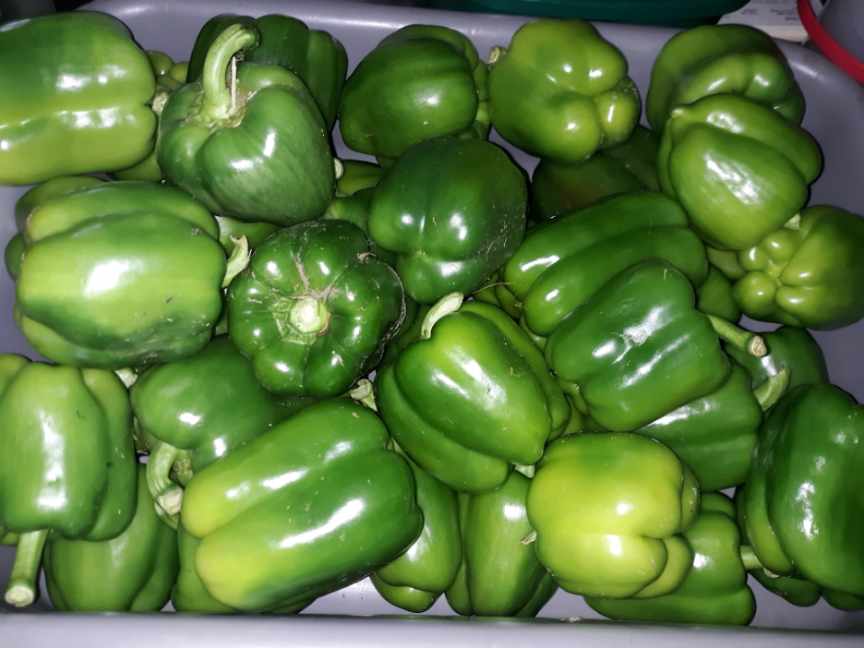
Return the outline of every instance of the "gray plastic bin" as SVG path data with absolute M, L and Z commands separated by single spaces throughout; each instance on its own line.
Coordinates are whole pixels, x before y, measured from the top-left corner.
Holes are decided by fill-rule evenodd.
M 737 644 L 741 646 L 863 646 L 864 612 L 845 613 L 821 603 L 809 608 L 797 608 L 768 593 L 750 579 L 759 607 L 753 624 L 762 628 L 732 629 L 634 625 L 578 620 L 599 618 L 580 598 L 559 591 L 535 621 L 441 619 L 428 615 L 453 615 L 443 596 L 426 616 L 410 617 L 381 599 L 367 580 L 317 600 L 300 617 L 203 617 L 172 615 L 78 615 L 46 613 L 51 607 L 44 598 L 29 612 L 0 615 L 0 646 L 7 648 L 60 645 L 71 648 L 107 645 L 161 647 L 203 645 L 213 648 L 256 648 L 287 645 L 321 646 L 526 645 L 538 646 L 621 645 L 707 646 Z M 304 20 L 312 27 L 329 30 L 346 45 L 352 67 L 389 32 L 409 23 L 437 23 L 459 29 L 473 40 L 482 57 L 496 44 L 506 44 L 525 17 L 460 13 L 336 1 L 222 0 L 96 0 L 86 8 L 114 14 L 127 24 L 143 47 L 163 50 L 179 60 L 188 58 L 196 33 L 208 17 L 220 13 L 286 13 Z M 809 101 L 804 124 L 822 144 L 826 159 L 825 171 L 813 189 L 813 203 L 829 202 L 864 214 L 864 90 L 816 53 L 794 45 L 781 44 Z M 816 334 L 827 355 L 832 380 L 864 401 L 864 322 L 841 330 Z M 624 51 L 630 63 L 632 76 L 644 94 L 655 55 L 673 33 L 670 29 L 600 24 L 601 33 Z M 14 285 L 4 271 L 0 276 L 0 351 L 34 355 L 13 321 Z M 0 202 L 8 215 L 0 220 L 0 243 L 5 244 L 13 234 L 12 205 L 25 188 L 0 187 Z M 0 576 L 9 573 L 11 551 L 0 550 Z M 537 160 L 516 151 L 515 158 L 530 171 Z M 358 157 L 343 146 L 335 131 L 339 156 Z M 400 615 L 400 619 L 378 616 L 373 619 L 350 618 L 371 615 Z

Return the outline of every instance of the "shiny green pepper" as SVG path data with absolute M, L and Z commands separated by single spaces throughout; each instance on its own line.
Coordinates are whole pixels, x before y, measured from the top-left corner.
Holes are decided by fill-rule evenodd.
M 24 357 L 0 354 L 0 528 L 18 534 L 16 556 L 5 594 L 6 603 L 20 607 L 32 604 L 36 594 L 36 582 L 45 542 L 50 532 L 72 539 L 100 541 L 118 536 L 131 523 L 136 507 L 136 463 L 131 434 L 131 415 L 127 393 L 122 383 L 112 372 L 98 369 L 79 369 L 31 363 Z
M 514 34 L 508 47 L 494 49 L 490 57 L 489 90 L 491 119 L 494 127 L 508 142 L 538 157 L 564 163 L 576 163 L 590 157 L 595 151 L 622 143 L 629 138 L 639 119 L 641 105 L 638 90 L 629 76 L 626 58 L 616 47 L 601 37 L 590 23 L 579 20 L 558 20 L 542 19 L 525 24 Z

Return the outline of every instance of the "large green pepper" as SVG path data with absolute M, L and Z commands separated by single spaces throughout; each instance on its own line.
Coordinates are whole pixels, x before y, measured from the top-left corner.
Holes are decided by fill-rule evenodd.
M 564 590 L 583 595 L 620 598 L 657 596 L 671 592 L 682 582 L 692 562 L 692 551 L 680 534 L 688 529 L 699 508 L 699 487 L 693 475 L 671 450 L 659 442 L 631 433 L 567 435 L 550 445 L 538 467 L 528 492 L 527 507 L 529 520 L 536 533 L 536 550 L 538 558 Z
M 158 161 L 168 179 L 200 200 L 214 213 L 249 221 L 266 221 L 285 225 L 312 219 L 321 215 L 332 197 L 335 171 L 324 121 L 309 91 L 296 75 L 279 66 L 250 63 L 236 65 L 236 56 L 258 44 L 259 36 L 254 27 L 235 24 L 223 30 L 209 49 L 201 80 L 187 84 L 172 94 L 162 113 L 158 151 Z M 226 85 L 226 72 L 231 72 Z
M 494 490 L 475 494 L 459 494 L 459 521 L 462 539 L 463 555 L 462 563 L 455 581 L 447 591 L 447 599 L 454 611 L 466 616 L 501 616 L 534 617 L 558 589 L 556 582 L 539 561 L 530 539 L 532 532 L 526 508 L 530 480 L 518 472 L 513 472 L 501 486 Z
M 344 398 L 312 405 L 196 474 L 186 488 L 181 516 L 184 529 L 201 543 L 194 550 L 194 567 L 208 593 L 221 604 L 244 611 L 273 610 L 299 604 L 360 579 L 395 558 L 419 536 L 424 520 L 415 500 L 414 484 L 408 463 L 387 448 L 388 434 L 382 422 L 370 411 Z
M 864 295 L 859 287 L 864 278 L 864 257 L 861 253 L 864 242 L 864 218 L 842 209 L 826 206 L 816 206 L 805 209 L 783 227 L 776 229 L 752 247 L 739 252 L 738 261 L 746 274 L 734 283 L 733 294 L 742 311 L 749 317 L 817 329 L 832 329 L 852 324 L 864 316 Z
M 646 192 L 613 197 L 600 203 L 567 215 L 545 226 L 532 230 L 504 268 L 505 284 L 521 303 L 525 322 L 534 333 L 547 336 L 566 318 L 595 294 L 614 276 L 637 262 L 647 259 L 662 259 L 682 271 L 694 285 L 700 285 L 707 275 L 708 264 L 703 243 L 688 227 L 686 215 L 679 205 L 662 194 Z
M 484 141 L 445 138 L 417 145 L 404 154 L 385 175 L 376 187 L 369 219 L 370 236 L 380 247 L 398 254 L 397 269 L 409 296 L 420 303 L 431 303 L 454 291 L 468 293 L 479 287 L 485 279 L 502 265 L 521 243 L 525 228 L 527 195 L 526 182 L 522 172 L 498 146 Z
M 159 611 L 169 599 L 178 571 L 178 546 L 176 533 L 158 518 L 154 509 L 154 502 L 148 491 L 144 465 L 138 465 L 137 501 L 134 516 L 124 531 L 113 539 L 100 541 L 70 540 L 55 536 L 49 540 L 45 554 L 45 571 L 49 594 L 54 608 L 66 611 Z
M 858 596 L 864 595 L 864 564 L 860 559 L 864 530 L 861 517 L 864 488 L 864 410 L 845 392 L 829 384 L 800 385 L 792 390 L 775 406 L 762 429 L 761 436 L 741 499 L 743 528 L 763 566 L 775 574 L 784 575 L 798 574 L 822 587 Z
M 134 515 L 136 500 L 135 456 L 131 434 L 131 415 L 126 389 L 115 375 L 105 370 L 49 366 L 12 355 L 0 355 L 0 528 L 19 534 L 15 559 L 5 594 L 6 603 L 20 607 L 32 604 L 36 593 L 36 580 L 45 542 L 50 532 L 72 539 L 99 541 L 115 537 L 125 529 Z
M 524 24 L 513 36 L 507 49 L 495 48 L 490 57 L 489 88 L 491 121 L 494 127 L 510 143 L 538 157 L 564 163 L 578 163 L 599 150 L 627 141 L 638 122 L 641 106 L 638 90 L 629 76 L 626 58 L 616 47 L 601 37 L 590 23 L 579 20 L 565 21 L 542 19 Z
M 205 208 L 182 191 L 158 184 L 131 181 L 107 183 L 51 198 L 31 211 L 23 233 L 26 245 L 16 289 L 16 318 L 25 336 L 37 351 L 49 359 L 66 364 L 120 368 L 176 359 L 200 350 L 208 341 L 222 308 L 221 286 L 226 274 L 226 257 L 217 240 L 217 225 Z
M 756 390 L 752 389 L 750 376 L 744 369 L 735 365 L 724 383 L 715 391 L 683 405 L 635 431 L 663 442 L 674 451 L 694 473 L 703 492 L 714 491 L 743 483 L 748 473 L 763 414 L 780 399 L 788 384 L 789 370 L 783 370 L 767 379 Z
M 218 36 L 230 26 L 238 23 L 255 27 L 260 34 L 260 42 L 245 53 L 244 60 L 248 62 L 284 67 L 298 76 L 307 86 L 329 128 L 333 126 L 347 70 L 347 55 L 341 42 L 326 31 L 310 30 L 306 24 L 293 17 L 281 15 L 267 15 L 255 18 L 230 14 L 220 14 L 207 21 L 197 36 L 189 61 L 188 80 L 192 82 L 199 80 L 204 73 L 206 56 L 211 46 Z
M 250 362 L 244 358 L 227 337 L 219 337 L 194 356 L 148 369 L 131 388 L 131 402 L 140 433 L 148 438 L 150 455 L 147 465 L 147 485 L 154 501 L 167 515 L 176 515 L 180 509 L 180 491 L 172 481 L 172 476 L 182 485 L 188 484 L 194 474 L 266 431 L 300 407 L 298 403 L 280 403 L 257 382 Z
M 239 350 L 252 360 L 256 376 L 265 388 L 276 393 L 298 396 L 330 397 L 344 393 L 360 377 L 376 364 L 387 341 L 401 323 L 404 313 L 404 297 L 400 279 L 394 270 L 369 252 L 369 241 L 362 230 L 348 222 L 323 220 L 299 224 L 279 231 L 258 248 L 248 268 L 231 283 L 228 296 L 229 334 Z
M 462 550 L 459 528 L 459 507 L 456 495 L 452 490 L 409 460 L 416 485 L 417 503 L 423 514 L 423 529 L 415 542 L 395 560 L 377 570 L 372 576 L 372 582 L 380 594 L 393 605 L 418 613 L 427 610 L 441 594 L 453 584 L 462 561 Z
M 341 135 L 346 145 L 356 151 L 375 156 L 384 163 L 393 160 L 417 143 L 446 135 L 485 136 L 489 128 L 486 100 L 486 68 L 470 40 L 457 31 L 438 25 L 409 25 L 388 35 L 361 61 L 346 83 L 339 110 Z
M 818 145 L 811 135 L 769 108 L 740 96 L 730 95 L 713 95 L 673 110 L 664 129 L 658 161 L 658 171 L 663 191 L 680 202 L 690 217 L 692 226 L 708 244 L 723 249 L 742 250 L 758 244 L 765 237 L 780 228 L 803 208 L 809 196 L 808 187 L 821 172 L 822 158 Z
M 64 175 L 118 170 L 139 162 L 153 150 L 156 118 L 148 104 L 154 94 L 155 80 L 147 55 L 137 46 L 123 23 L 110 15 L 87 12 L 73 12 L 21 20 L 4 24 L 0 36 L 0 95 L 7 98 L 0 109 L 0 184 L 29 184 Z
M 563 322 L 549 338 L 545 348 L 547 362 L 583 411 L 603 427 L 612 431 L 635 430 L 687 403 L 712 393 L 724 383 L 731 369 L 730 362 L 720 346 L 720 335 L 729 343 L 748 348 L 754 354 L 765 355 L 764 342 L 757 336 L 695 309 L 693 287 L 685 276 L 666 262 L 646 261 L 622 272 L 609 281 L 598 293 Z
M 586 207 L 602 199 L 618 194 L 645 190 L 658 191 L 659 187 L 656 166 L 660 140 L 654 132 L 638 125 L 630 138 L 624 143 L 599 151 L 586 160 L 572 164 L 561 164 L 545 159 L 540 161 L 532 176 L 530 216 L 536 220 L 553 220 L 568 212 Z
M 742 557 L 741 535 L 736 525 L 734 507 L 729 499 L 723 495 L 712 493 L 703 496 L 699 513 L 684 535 L 693 552 L 693 562 L 680 586 L 673 592 L 652 598 L 618 600 L 589 597 L 585 599 L 588 605 L 603 615 L 616 620 L 735 625 L 748 625 L 753 618 L 756 608 L 753 593 L 747 585 L 746 565 Z
M 444 299 L 429 310 L 422 323 L 420 339 L 403 350 L 392 364 L 380 370 L 376 381 L 378 405 L 389 430 L 402 449 L 426 471 L 458 491 L 479 492 L 494 488 L 504 482 L 513 464 L 530 465 L 540 459 L 547 440 L 561 431 L 569 417 L 569 405 L 544 363 L 541 351 L 506 313 L 488 304 L 472 302 L 460 306 L 461 296 L 455 295 Z
M 772 38 L 762 31 L 743 25 L 726 24 L 701 26 L 678 33 L 665 44 L 655 60 L 646 101 L 646 115 L 653 128 L 662 131 L 670 114 L 675 107 L 692 103 L 706 96 L 721 94 L 736 94 L 772 108 L 791 122 L 800 123 L 805 109 L 804 98 L 786 58 Z

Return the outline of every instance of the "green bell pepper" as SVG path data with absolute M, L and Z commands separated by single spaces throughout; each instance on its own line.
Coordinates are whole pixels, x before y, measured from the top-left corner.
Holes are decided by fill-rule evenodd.
M 864 564 L 860 559 L 864 530 L 860 515 L 864 490 L 864 410 L 845 392 L 829 384 L 800 385 L 788 392 L 772 411 L 762 429 L 750 472 L 740 500 L 742 525 L 756 555 L 765 568 L 778 575 L 799 575 L 824 588 L 859 596 L 864 595 Z
M 423 528 L 417 540 L 401 555 L 392 562 L 378 569 L 372 576 L 373 585 L 386 600 L 396 606 L 417 613 L 427 610 L 441 594 L 453 584 L 462 561 L 462 550 L 459 528 L 459 506 L 456 495 L 451 489 L 424 471 L 409 459 L 416 486 L 417 503 L 423 514 Z
M 770 377 L 755 390 L 751 386 L 750 376 L 742 367 L 735 365 L 724 383 L 715 391 L 683 405 L 634 431 L 659 440 L 672 449 L 692 470 L 704 492 L 714 491 L 744 483 L 750 468 L 753 450 L 757 442 L 764 413 L 778 401 L 788 386 L 789 372 L 785 369 Z
M 337 179 L 335 192 L 337 197 L 345 197 L 353 195 L 365 189 L 374 188 L 380 180 L 384 172 L 381 166 L 366 161 L 348 159 L 340 160 L 342 167 L 342 173 Z
M 627 61 L 621 51 L 604 39 L 590 23 L 579 20 L 560 20 L 540 19 L 523 25 L 513 36 L 507 49 L 495 48 L 490 56 L 489 87 L 491 121 L 496 130 L 510 143 L 538 157 L 562 163 L 576 163 L 586 159 L 599 150 L 625 142 L 634 130 L 642 110 L 637 87 L 629 77 Z
M 658 161 L 660 184 L 665 193 L 678 200 L 688 213 L 693 227 L 706 243 L 721 249 L 743 250 L 758 244 L 765 237 L 780 228 L 803 208 L 809 196 L 809 187 L 822 170 L 822 157 L 818 145 L 811 135 L 769 108 L 740 96 L 730 95 L 713 95 L 673 110 L 663 133 Z
M 219 232 L 219 241 L 226 253 L 230 254 L 235 250 L 238 239 L 245 238 L 250 249 L 254 249 L 261 245 L 269 236 L 279 229 L 278 225 L 266 222 L 250 222 L 216 215 L 215 219 L 217 223 Z
M 151 183 L 129 181 L 106 183 L 48 199 L 29 213 L 23 233 L 26 245 L 16 289 L 15 317 L 24 335 L 39 353 L 54 361 L 67 364 L 119 368 L 173 360 L 197 352 L 207 343 L 222 309 L 221 287 L 227 270 L 225 254 L 217 241 L 217 225 L 205 208 L 179 189 Z
M 397 269 L 409 296 L 420 303 L 432 303 L 453 291 L 469 293 L 477 288 L 512 255 L 522 241 L 526 220 L 527 188 L 523 173 L 500 147 L 484 141 L 464 139 L 446 138 L 420 144 L 407 151 L 388 171 L 375 189 L 369 221 L 370 236 L 380 247 L 398 254 Z
M 772 38 L 760 30 L 744 25 L 725 24 L 701 26 L 678 33 L 665 44 L 655 60 L 646 101 L 646 112 L 649 123 L 658 131 L 662 131 L 671 112 L 678 106 L 694 103 L 703 97 L 720 94 L 735 94 L 767 106 L 791 122 L 800 124 L 805 109 L 804 98 L 786 58 Z
M 731 501 L 723 495 L 712 493 L 703 496 L 699 514 L 683 535 L 693 552 L 693 562 L 680 586 L 673 592 L 652 598 L 616 599 L 587 597 L 586 601 L 591 608 L 609 618 L 617 620 L 705 624 L 748 625 L 756 612 L 756 603 L 752 592 L 747 585 L 747 571 L 742 557 L 741 536 L 735 521 L 735 512 Z
M 688 529 L 699 508 L 699 487 L 693 475 L 671 450 L 657 441 L 629 433 L 567 435 L 550 445 L 538 466 L 527 495 L 528 518 L 536 533 L 536 555 L 562 588 L 570 592 L 587 596 L 623 598 L 659 596 L 671 592 L 681 584 L 693 560 L 692 551 L 680 534 Z
M 732 322 L 737 322 L 741 316 L 741 311 L 733 296 L 733 285 L 722 272 L 713 266 L 709 266 L 708 274 L 704 282 L 697 290 L 697 306 L 699 310 L 707 314 L 717 316 Z
M 332 197 L 335 169 L 324 121 L 311 95 L 299 77 L 280 66 L 249 63 L 237 65 L 236 57 L 259 43 L 259 35 L 255 27 L 233 24 L 220 33 L 208 51 L 201 80 L 187 84 L 174 92 L 163 109 L 158 148 L 158 161 L 168 180 L 189 192 L 215 213 L 248 221 L 265 221 L 285 225 L 320 217 Z
M 258 248 L 248 268 L 231 283 L 228 295 L 229 333 L 236 347 L 252 361 L 256 377 L 266 389 L 276 393 L 297 396 L 331 397 L 341 394 L 377 363 L 389 338 L 399 326 L 404 315 L 404 297 L 400 279 L 393 269 L 370 254 L 368 238 L 360 229 L 347 222 L 324 220 L 299 224 L 279 231 Z
M 190 82 L 198 81 L 204 75 L 207 53 L 216 39 L 229 27 L 234 24 L 254 27 L 260 34 L 260 42 L 245 52 L 244 60 L 253 63 L 281 66 L 298 76 L 307 86 L 327 125 L 328 131 L 333 126 L 342 89 L 345 81 L 348 61 L 346 52 L 341 42 L 326 31 L 312 30 L 303 22 L 293 17 L 282 15 L 267 15 L 256 18 L 230 14 L 220 14 L 209 19 L 198 34 L 189 61 L 188 78 Z
M 243 611 L 274 610 L 308 602 L 312 598 L 354 582 L 393 560 L 417 539 L 424 521 L 415 499 L 415 489 L 410 467 L 401 457 L 386 448 L 389 433 L 374 413 L 344 398 L 313 404 L 196 474 L 186 488 L 181 515 L 184 530 L 201 542 L 194 549 L 194 567 L 208 594 L 223 605 Z
M 71 540 L 56 536 L 50 538 L 45 551 L 45 572 L 49 595 L 54 608 L 63 611 L 127 611 L 140 612 L 161 610 L 168 601 L 178 573 L 178 546 L 176 533 L 159 519 L 154 510 L 154 501 L 148 492 L 145 465 L 138 465 L 137 501 L 133 518 L 124 531 L 113 539 L 96 542 L 85 540 Z
M 858 215 L 831 206 L 814 206 L 803 210 L 783 227 L 776 229 L 752 247 L 739 252 L 738 261 L 746 274 L 735 282 L 732 295 L 748 317 L 817 329 L 832 329 L 852 324 L 864 316 L 864 296 L 858 287 L 864 278 L 864 259 L 860 252 L 864 243 L 864 220 Z
M 154 75 L 147 55 L 136 45 L 124 24 L 112 16 L 91 12 L 70 12 L 4 23 L 0 36 L 0 96 L 8 97 L 0 110 L 0 184 L 31 184 L 58 176 L 119 170 L 138 163 L 153 150 L 156 118 L 149 105 L 155 89 Z
M 387 163 L 400 156 L 412 146 L 426 140 L 449 135 L 472 137 L 485 137 L 488 130 L 488 110 L 486 98 L 486 69 L 471 41 L 458 31 L 438 25 L 408 25 L 388 35 L 361 61 L 346 83 L 339 110 L 341 138 L 350 149 L 377 157 L 379 162 Z
M 148 438 L 150 455 L 147 465 L 147 487 L 158 508 L 170 517 L 179 514 L 181 494 L 171 477 L 184 487 L 197 472 L 265 432 L 300 408 L 301 403 L 282 403 L 258 384 L 251 363 L 243 357 L 228 337 L 219 337 L 210 342 L 201 352 L 189 357 L 148 369 L 133 385 L 129 394 L 140 434 Z
M 694 285 L 700 285 L 707 275 L 708 265 L 703 244 L 688 227 L 686 215 L 679 205 L 662 194 L 645 192 L 614 197 L 592 206 L 569 214 L 549 224 L 530 231 L 525 240 L 504 267 L 505 286 L 522 302 L 525 324 L 538 335 L 549 336 L 558 325 L 602 288 L 613 276 L 640 261 L 648 259 L 662 259 L 682 271 Z
M 758 358 L 732 347 L 726 349 L 733 359 L 747 370 L 750 375 L 753 386 L 761 385 L 772 376 L 784 369 L 789 371 L 789 389 L 805 384 L 828 383 L 829 377 L 825 359 L 817 342 L 806 329 L 788 326 L 782 326 L 774 331 L 760 334 L 764 340 L 768 349 L 768 355 Z
M 569 164 L 562 164 L 546 159 L 540 161 L 532 176 L 530 215 L 535 220 L 553 220 L 568 212 L 586 207 L 605 198 L 619 194 L 645 190 L 659 191 L 656 164 L 660 140 L 654 132 L 638 125 L 628 140 L 619 145 L 598 151 L 585 161 Z
M 479 302 L 461 303 L 461 295 L 455 294 L 443 299 L 429 310 L 422 323 L 420 339 L 403 350 L 392 363 L 379 371 L 376 382 L 378 406 L 390 432 L 403 450 L 426 471 L 455 490 L 466 492 L 478 492 L 495 488 L 504 482 L 513 464 L 531 465 L 541 458 L 546 441 L 564 429 L 570 414 L 568 402 L 546 367 L 541 352 L 520 328 L 507 314 L 493 306 Z
M 619 432 L 635 430 L 684 405 L 714 392 L 724 383 L 731 369 L 730 362 L 720 345 L 720 337 L 757 355 L 765 355 L 764 342 L 757 336 L 718 318 L 696 311 L 692 286 L 684 275 L 667 263 L 652 260 L 635 265 L 615 276 L 593 297 L 559 325 L 548 339 L 545 349 L 548 365 L 575 399 L 581 410 L 606 429 Z
M 361 189 L 350 195 L 335 197 L 321 218 L 323 220 L 347 221 L 360 229 L 369 237 L 369 220 L 371 212 L 373 196 L 375 191 L 374 187 Z M 385 249 L 369 238 L 369 251 L 382 261 L 393 267 L 397 266 L 398 258 L 396 253 Z
M 5 601 L 20 608 L 32 604 L 36 594 L 36 582 L 45 542 L 50 531 L 71 539 L 99 541 L 116 537 L 130 524 L 136 507 L 135 453 L 130 432 L 131 416 L 127 393 L 119 379 L 110 372 L 98 369 L 79 369 L 32 363 L 23 357 L 0 354 L 0 528 L 19 534 L 14 565 L 6 588 Z

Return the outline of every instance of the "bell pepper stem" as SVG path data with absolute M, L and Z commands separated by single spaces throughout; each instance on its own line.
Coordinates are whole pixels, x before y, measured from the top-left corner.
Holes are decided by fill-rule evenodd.
M 229 117 L 236 108 L 236 80 L 233 89 L 226 85 L 226 75 L 230 70 L 231 60 L 240 52 L 258 44 L 258 31 L 248 25 L 234 24 L 225 29 L 213 42 L 205 58 L 202 75 L 203 99 L 201 107 L 201 117 L 206 120 L 221 120 Z
M 727 343 L 748 353 L 756 357 L 762 357 L 767 354 L 767 347 L 762 337 L 752 332 L 737 326 L 726 320 L 713 315 L 706 315 L 718 336 Z
M 780 398 L 785 392 L 789 385 L 790 375 L 788 368 L 783 368 L 775 374 L 771 376 L 756 388 L 753 393 L 763 412 L 771 408 Z
M 244 235 L 239 237 L 231 237 L 234 247 L 226 265 L 226 271 L 223 278 L 222 287 L 227 288 L 236 276 L 240 274 L 248 265 L 251 259 L 251 252 L 249 248 L 248 241 Z
M 491 48 L 488 59 L 488 65 L 494 65 L 499 60 L 502 55 L 506 53 L 506 48 L 501 46 L 495 46 Z
M 363 378 L 357 384 L 349 393 L 349 397 L 363 405 L 374 412 L 378 412 L 377 404 L 375 399 L 373 385 L 370 380 Z
M 116 369 L 114 373 L 121 381 L 128 390 L 130 388 L 137 382 L 138 376 L 133 369 L 129 368 Z
M 36 596 L 36 583 L 44 547 L 48 534 L 48 529 L 22 533 L 19 538 L 16 551 L 15 560 L 5 593 L 5 602 L 18 608 L 31 605 L 34 601 Z
M 751 547 L 747 545 L 741 545 L 739 552 L 742 563 L 746 571 L 751 571 L 763 568 L 762 564 Z
M 444 317 L 458 310 L 462 305 L 464 298 L 462 293 L 454 292 L 446 295 L 433 305 L 427 313 L 421 325 L 421 330 L 420 335 L 421 339 L 430 339 L 432 330 L 437 322 Z
M 517 472 L 530 479 L 534 477 L 536 469 L 534 465 L 518 465 L 514 465 L 514 470 Z
M 155 509 L 160 518 L 171 526 L 176 528 L 176 517 L 180 510 L 182 501 L 182 490 L 171 481 L 170 476 L 171 468 L 182 451 L 169 444 L 160 442 L 152 451 L 147 462 L 146 473 L 147 486 L 154 501 Z
M 334 169 L 335 179 L 337 180 L 341 179 L 344 174 L 344 166 L 342 162 L 338 158 L 334 158 Z
M 528 545 L 534 543 L 537 539 L 537 535 L 538 535 L 536 530 L 532 530 L 532 531 L 522 538 L 520 542 L 523 545 Z

